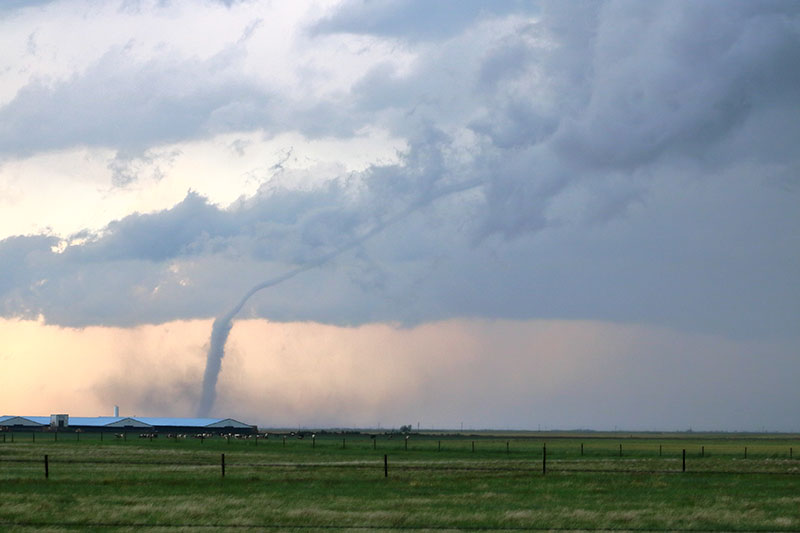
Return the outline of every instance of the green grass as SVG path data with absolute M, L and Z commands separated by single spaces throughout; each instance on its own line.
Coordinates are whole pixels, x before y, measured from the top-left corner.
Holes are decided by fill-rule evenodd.
M 143 529 L 176 531 L 219 530 L 245 526 L 276 531 L 331 529 L 338 531 L 393 530 L 623 530 L 800 531 L 800 440 L 797 436 L 650 434 L 584 434 L 520 433 L 460 435 L 412 435 L 407 442 L 402 437 L 320 434 L 314 440 L 272 436 L 267 440 L 196 440 L 138 439 L 132 434 L 125 440 L 90 435 L 60 434 L 56 443 L 51 434 L 40 433 L 33 443 L 30 434 L 15 434 L 15 442 L 0 442 L 0 531 L 139 531 Z M 542 446 L 547 443 L 547 475 L 542 474 Z M 48 455 L 50 477 L 44 478 L 44 454 Z M 687 451 L 687 472 L 681 472 L 683 449 Z M 389 459 L 389 478 L 384 478 L 384 453 Z M 221 456 L 225 453 L 226 477 L 221 476 Z

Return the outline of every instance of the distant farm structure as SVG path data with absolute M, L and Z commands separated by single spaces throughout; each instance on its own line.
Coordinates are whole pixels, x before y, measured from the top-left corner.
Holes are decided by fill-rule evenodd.
M 71 417 L 67 414 L 53 414 L 49 416 L 20 416 L 12 415 L 0 416 L 0 431 L 55 431 L 116 433 L 130 431 L 144 432 L 151 435 L 166 434 L 211 435 L 240 434 L 257 434 L 257 427 L 231 418 L 183 418 L 161 417 Z

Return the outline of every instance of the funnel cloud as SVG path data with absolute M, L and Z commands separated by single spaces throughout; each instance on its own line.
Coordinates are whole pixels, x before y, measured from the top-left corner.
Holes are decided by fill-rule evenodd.
M 258 292 L 286 281 L 308 270 L 322 266 L 336 257 L 358 246 L 387 228 L 399 222 L 414 212 L 438 198 L 477 187 L 480 182 L 470 182 L 441 188 L 435 193 L 431 193 L 394 216 L 378 224 L 369 231 L 336 250 L 318 258 L 275 278 L 263 282 L 251 288 L 228 313 L 215 319 L 213 323 L 205 370 L 203 378 L 202 391 L 197 413 L 201 417 L 208 417 L 213 408 L 216 397 L 216 386 L 228 337 L 233 325 L 232 321 L 249 299 Z

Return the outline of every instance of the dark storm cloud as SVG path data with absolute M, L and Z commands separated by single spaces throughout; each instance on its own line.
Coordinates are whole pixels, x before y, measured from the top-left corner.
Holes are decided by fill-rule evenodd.
M 730 3 L 726 8 L 707 2 L 696 4 L 670 4 L 652 3 L 636 4 L 633 10 L 622 4 L 612 4 L 601 12 L 591 50 L 582 50 L 577 53 L 595 57 L 591 69 L 591 96 L 580 115 L 563 123 L 557 139 L 563 150 L 593 168 L 608 165 L 627 169 L 649 163 L 666 153 L 701 158 L 719 142 L 754 115 L 775 106 L 794 109 L 800 80 L 791 65 L 800 60 L 800 32 L 797 21 L 797 8 L 787 3 Z M 790 119 L 777 124 L 779 130 L 794 129 Z
M 760 184 L 725 183 L 721 178 L 709 188 L 696 185 L 697 176 L 675 183 L 662 183 L 627 215 L 585 225 L 558 225 L 508 241 L 486 236 L 478 247 L 468 241 L 483 221 L 466 221 L 463 214 L 482 209 L 483 199 L 456 194 L 422 210 L 323 269 L 308 272 L 251 300 L 243 316 L 265 316 L 277 320 L 316 320 L 343 325 L 381 320 L 415 323 L 452 316 L 588 318 L 666 324 L 691 330 L 723 332 L 733 335 L 790 334 L 794 329 L 799 296 L 793 276 L 800 264 L 793 230 L 799 221 L 796 213 L 787 218 L 795 201 L 776 188 L 764 193 Z M 88 323 L 125 325 L 183 317 L 208 316 L 231 304 L 254 283 L 311 261 L 342 246 L 344 239 L 367 231 L 381 220 L 360 201 L 347 198 L 355 192 L 342 185 L 312 194 L 274 189 L 229 209 L 219 209 L 193 194 L 175 208 L 158 213 L 132 216 L 110 226 L 104 235 L 58 254 L 50 251 L 56 240 L 23 236 L 0 243 L 4 264 L 13 265 L 13 275 L 2 296 L 6 316 L 35 316 L 42 312 L 49 321 L 73 325 Z M 736 218 L 721 206 L 734 206 Z M 670 202 L 682 198 L 680 207 Z
M 36 274 L 49 269 L 47 265 L 51 258 L 51 248 L 58 244 L 58 238 L 46 236 L 20 236 L 6 239 L 0 242 L 0 263 L 3 267 L 0 277 L 0 293 L 2 293 L 3 311 L 4 316 L 28 315 L 32 312 L 28 306 L 33 298 L 35 290 Z
M 307 272 L 249 301 L 242 314 L 282 320 L 317 320 L 342 324 L 384 320 L 411 323 L 454 316 L 580 318 L 654 323 L 733 335 L 793 334 L 800 312 L 797 188 L 800 165 L 794 144 L 799 137 L 800 8 L 789 2 L 544 3 L 538 19 L 513 10 L 488 16 L 471 8 L 436 37 L 422 28 L 419 58 L 405 70 L 388 62 L 368 70 L 346 95 L 272 106 L 266 96 L 221 67 L 210 84 L 193 84 L 187 99 L 179 98 L 182 79 L 210 69 L 202 62 L 179 64 L 180 76 L 170 76 L 158 61 L 123 70 L 143 93 L 100 96 L 99 112 L 83 106 L 99 125 L 87 125 L 58 114 L 58 101 L 82 110 L 79 95 L 120 74 L 104 59 L 67 91 L 67 86 L 28 88 L 0 112 L 2 137 L 17 151 L 38 144 L 57 148 L 76 138 L 98 143 L 120 118 L 131 115 L 130 131 L 113 142 L 138 145 L 274 123 L 287 124 L 310 135 L 344 135 L 367 123 L 386 128 L 409 142 L 397 165 L 380 165 L 307 189 L 279 186 L 282 169 L 253 196 L 221 208 L 192 193 L 171 210 L 129 216 L 56 254 L 42 237 L 21 237 L 0 242 L 13 272 L 0 295 L 5 316 L 42 314 L 57 324 L 128 324 L 217 314 L 232 307 L 251 286 L 328 254 L 414 205 L 405 219 L 322 268 Z M 411 2 L 378 5 L 347 4 L 317 29 L 319 33 L 338 31 L 404 34 L 404 19 L 387 15 L 424 9 Z M 370 9 L 383 12 L 373 27 L 357 23 Z M 170 81 L 156 96 L 143 82 Z M 53 112 L 67 123 L 63 133 L 47 119 Z M 42 121 L 26 134 L 21 126 L 36 117 Z M 132 110 L 120 112 L 108 102 L 126 102 Z
M 195 193 L 189 193 L 183 202 L 168 210 L 148 215 L 134 214 L 109 224 L 104 236 L 83 245 L 67 249 L 66 254 L 80 256 L 82 261 L 120 261 L 138 259 L 156 262 L 205 251 L 199 248 L 216 239 L 224 238 L 240 231 L 225 213 L 210 205 Z

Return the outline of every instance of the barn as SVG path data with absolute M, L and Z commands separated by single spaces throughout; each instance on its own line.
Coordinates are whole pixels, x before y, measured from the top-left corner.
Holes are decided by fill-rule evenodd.
M 233 433 L 244 434 L 258 433 L 256 425 L 249 425 L 231 418 L 220 419 L 214 418 L 170 418 L 148 417 L 139 417 L 138 420 L 148 424 L 153 427 L 156 432 L 163 433 L 180 433 L 199 434 L 203 433 L 218 434 L 229 434 Z
M 135 418 L 127 417 L 69 417 L 66 426 L 61 426 L 61 428 L 68 427 L 74 430 L 79 429 L 84 432 L 95 431 L 114 431 L 137 430 L 153 430 L 152 426 Z M 55 427 L 51 422 L 51 429 Z
M 40 416 L 22 416 L 10 415 L 0 416 L 0 431 L 54 431 L 109 432 L 140 431 L 169 434 L 179 433 L 186 434 L 252 434 L 257 433 L 257 427 L 231 418 L 181 418 L 147 417 L 71 417 L 66 414 L 54 414 L 48 417 Z
M 20 416 L 7 415 L 3 416 L 0 416 L 0 428 L 7 430 L 24 430 L 28 431 L 45 427 L 49 424 L 50 417 L 25 416 L 27 417 Z

